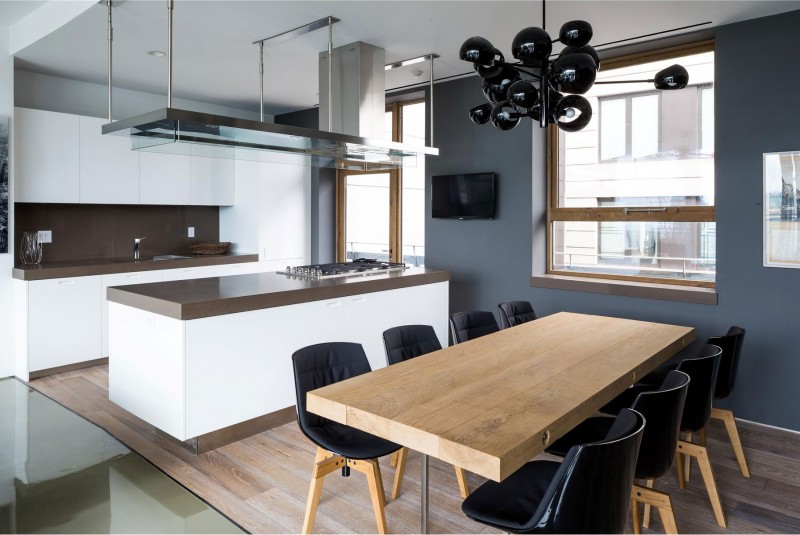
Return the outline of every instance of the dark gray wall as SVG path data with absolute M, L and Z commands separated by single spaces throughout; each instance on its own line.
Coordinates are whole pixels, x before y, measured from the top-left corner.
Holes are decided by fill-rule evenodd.
M 748 329 L 736 389 L 726 404 L 741 418 L 800 431 L 800 416 L 795 388 L 800 381 L 800 332 L 796 308 L 800 299 L 800 271 L 762 267 L 762 152 L 800 150 L 800 101 L 793 96 L 800 85 L 800 70 L 789 67 L 786 54 L 762 54 L 753 58 L 753 42 L 762 50 L 796 50 L 795 30 L 800 24 L 799 11 L 718 28 L 716 51 L 716 128 L 717 282 L 719 304 L 715 306 L 612 296 L 589 293 L 531 288 L 528 283 L 533 255 L 541 257 L 544 250 L 545 170 L 543 131 L 525 123 L 510 132 L 501 132 L 488 125 L 480 127 L 469 123 L 467 110 L 483 101 L 477 77 L 437 85 L 438 97 L 435 108 L 436 144 L 442 150 L 439 158 L 429 158 L 427 176 L 461 172 L 493 171 L 498 173 L 497 220 L 485 221 L 426 220 L 426 259 L 428 266 L 452 270 L 451 311 L 474 309 L 496 310 L 497 302 L 514 299 L 530 299 L 540 316 L 564 310 L 695 326 L 700 341 L 713 334 L 722 334 L 735 323 Z
M 335 262 L 335 178 L 336 174 L 334 169 L 312 168 L 311 175 L 311 264 Z M 275 123 L 314 129 L 319 129 L 319 113 L 317 108 L 313 108 L 275 116 Z

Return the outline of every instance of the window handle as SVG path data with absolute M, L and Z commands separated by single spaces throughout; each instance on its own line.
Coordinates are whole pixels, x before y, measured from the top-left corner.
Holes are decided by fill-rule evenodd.
M 630 213 L 651 213 L 666 212 L 668 208 L 664 207 L 659 208 L 624 208 L 623 212 L 626 216 Z

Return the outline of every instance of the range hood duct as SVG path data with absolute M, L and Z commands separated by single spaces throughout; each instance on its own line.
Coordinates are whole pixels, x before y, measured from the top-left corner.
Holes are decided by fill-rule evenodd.
M 173 108 L 169 97 L 167 107 L 144 114 L 103 125 L 101 133 L 129 136 L 133 150 L 276 162 L 342 169 L 369 170 L 384 170 L 417 166 L 417 158 L 440 153 L 437 148 L 403 144 L 383 139 L 385 105 L 384 54 L 382 49 L 359 42 L 334 49 L 332 66 L 327 66 L 327 51 L 320 54 L 320 130 L 311 129 L 217 115 Z M 173 0 L 168 0 L 169 26 L 171 36 Z M 320 27 L 320 20 L 306 25 L 309 31 Z M 328 131 L 328 116 L 333 118 L 333 131 Z M 171 98 L 172 77 L 168 76 L 168 94 Z M 328 16 L 327 21 L 330 36 L 330 25 L 338 20 Z M 333 85 L 328 86 L 328 72 L 332 73 Z M 256 42 L 263 53 L 263 43 L 269 39 Z M 109 94 L 111 86 L 111 73 L 109 69 Z M 326 95 L 330 96 L 330 111 Z M 171 45 L 169 51 L 171 65 Z
M 333 64 L 329 71 L 327 51 L 319 53 L 319 126 L 322 130 L 362 137 L 392 140 L 385 132 L 385 53 L 383 49 L 361 42 L 355 42 L 332 50 Z M 322 96 L 327 94 L 329 81 L 327 75 L 332 72 L 333 83 L 330 89 L 331 96 L 330 103 Z M 333 118 L 333 125 L 328 125 L 329 117 Z

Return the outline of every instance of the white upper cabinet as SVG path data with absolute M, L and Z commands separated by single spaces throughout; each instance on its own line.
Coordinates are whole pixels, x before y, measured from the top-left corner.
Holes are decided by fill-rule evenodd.
M 68 203 L 80 203 L 79 172 L 79 117 L 75 115 L 23 108 L 15 108 L 14 125 L 15 169 L 15 202 Z
M 235 183 L 234 179 L 235 171 L 235 160 L 231 158 L 217 158 L 198 156 L 191 156 L 190 164 L 191 168 L 190 195 L 190 204 L 197 205 L 229 206 L 235 203 Z
M 80 202 L 92 204 L 139 204 L 139 152 L 131 149 L 131 140 L 126 136 L 102 135 L 101 128 L 108 120 L 80 116 Z
M 140 203 L 152 205 L 190 205 L 190 156 L 173 154 L 145 152 L 140 152 Z

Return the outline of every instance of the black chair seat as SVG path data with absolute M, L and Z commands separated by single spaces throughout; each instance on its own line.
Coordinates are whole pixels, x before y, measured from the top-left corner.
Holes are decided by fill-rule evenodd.
M 511 301 L 497 304 L 500 311 L 501 329 L 505 329 L 531 321 L 536 320 L 537 317 L 529 301 Z
M 531 461 L 500 483 L 489 481 L 474 491 L 462 504 L 462 511 L 472 519 L 504 531 L 517 532 L 524 530 L 542 501 L 552 480 L 562 464 L 551 461 Z
M 329 451 L 350 459 L 362 460 L 382 457 L 397 451 L 402 446 L 351 427 L 333 422 L 327 421 L 324 425 L 320 426 L 301 428 L 305 435 L 314 443 Z
M 656 389 L 658 385 L 638 384 L 627 389 L 607 404 L 600 409 L 600 412 L 609 415 L 617 415 L 624 408 L 630 408 L 640 393 L 650 391 Z
M 451 315 L 449 320 L 452 337 L 455 344 L 466 342 L 493 333 L 498 332 L 499 328 L 492 313 L 487 311 L 471 311 L 467 312 L 458 312 Z
M 640 379 L 636 384 L 639 385 L 645 385 L 658 386 L 665 380 L 670 371 L 678 369 L 680 362 L 669 362 L 660 366 Z
M 564 457 L 572 446 L 594 442 L 600 440 L 605 437 L 614 423 L 615 419 L 610 416 L 602 416 L 589 418 L 571 430 L 553 443 L 546 450 L 546 452 L 556 456 Z
M 625 528 L 637 455 L 644 427 L 644 418 L 635 411 L 623 410 L 613 422 L 602 441 L 578 445 L 571 448 L 562 463 L 547 461 L 531 461 L 500 483 L 489 481 L 471 494 L 462 504 L 462 511 L 472 519 L 504 531 L 522 533 L 621 533 Z

